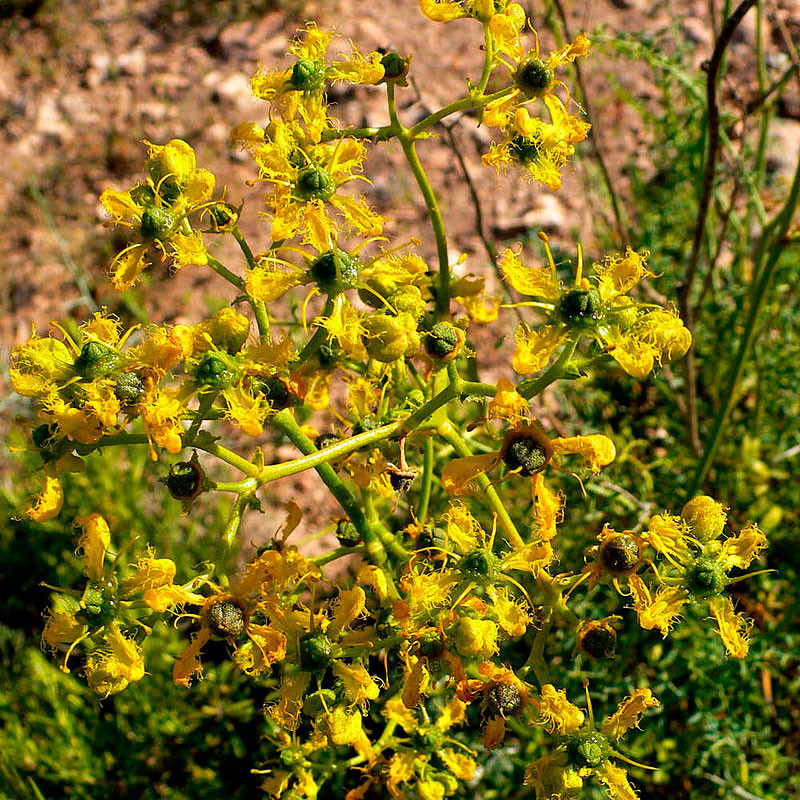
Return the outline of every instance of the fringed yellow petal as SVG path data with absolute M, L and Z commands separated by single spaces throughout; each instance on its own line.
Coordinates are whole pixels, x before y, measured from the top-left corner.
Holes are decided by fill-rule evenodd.
M 623 333 L 613 326 L 605 338 L 608 353 L 616 360 L 627 374 L 639 379 L 645 378 L 652 370 L 658 355 L 658 350 L 652 345 L 640 339 L 631 332 Z
M 539 539 L 544 542 L 552 540 L 557 532 L 557 525 L 563 518 L 564 497 L 562 493 L 556 493 L 549 489 L 545 483 L 543 475 L 540 471 L 533 477 L 532 486 L 532 496 L 534 504 L 534 521 Z
M 250 641 L 235 651 L 234 659 L 238 666 L 248 675 L 258 675 L 271 668 L 273 664 L 283 660 L 286 656 L 287 648 L 287 640 L 284 633 L 270 626 L 256 625 L 250 625 L 246 631 Z
M 362 614 L 365 608 L 366 596 L 364 590 L 356 586 L 351 589 L 340 591 L 336 601 L 334 613 L 327 630 L 327 635 L 331 638 L 335 638 L 343 628 L 349 625 Z
M 601 782 L 605 785 L 608 794 L 611 800 L 638 800 L 639 796 L 628 781 L 627 772 L 609 761 L 606 761 L 595 769 L 594 773 Z
M 719 624 L 717 632 L 729 654 L 736 658 L 744 658 L 749 650 L 749 632 L 753 625 L 752 621 L 748 620 L 741 614 L 735 612 L 732 601 L 729 596 L 716 596 L 709 601 L 709 608 Z
M 57 516 L 63 507 L 64 495 L 59 479 L 53 476 L 46 475 L 44 487 L 33 503 L 25 510 L 29 518 L 36 522 L 45 522 Z
M 156 558 L 153 551 L 149 550 L 146 556 L 138 560 L 135 574 L 120 584 L 120 594 L 124 596 L 172 584 L 176 573 L 176 564 L 169 558 Z
M 479 475 L 492 468 L 497 462 L 497 452 L 477 455 L 454 459 L 447 464 L 441 475 L 442 486 L 448 494 L 458 496 L 469 494 L 471 490 L 469 484 Z
M 115 289 L 123 291 L 132 287 L 136 282 L 140 274 L 148 265 L 145 259 L 146 246 L 140 245 L 134 245 L 117 256 L 111 266 L 113 272 L 111 279 Z
M 178 658 L 173 667 L 172 676 L 174 684 L 190 688 L 193 677 L 202 678 L 202 665 L 200 659 L 200 653 L 204 645 L 209 641 L 211 634 L 207 628 L 203 627 L 200 631 L 192 636 L 189 643 Z
M 457 779 L 467 781 L 472 780 L 475 774 L 477 767 L 476 762 L 466 754 L 455 750 L 451 748 L 443 748 L 439 753 L 441 759 L 446 767 Z
M 556 300 L 559 294 L 559 282 L 549 267 L 532 267 L 524 264 L 517 253 L 508 247 L 500 256 L 499 265 L 506 279 L 515 290 L 524 295 L 539 297 L 549 300 Z
M 637 614 L 639 624 L 644 629 L 650 630 L 657 627 L 665 638 L 670 629 L 680 616 L 683 607 L 688 601 L 688 593 L 681 587 L 672 587 L 661 589 L 653 596 L 642 579 L 638 575 L 634 574 L 628 578 L 633 600 L 633 607 Z
M 105 519 L 97 513 L 92 513 L 86 516 L 75 519 L 75 524 L 83 528 L 83 532 L 79 540 L 78 547 L 86 561 L 85 571 L 87 576 L 94 581 L 100 581 L 103 576 L 103 563 L 105 554 L 110 544 L 111 538 L 109 527 Z
M 532 698 L 535 707 L 537 707 L 540 722 L 548 732 L 566 735 L 578 729 L 584 722 L 584 714 L 579 708 L 568 701 L 564 690 L 558 690 L 551 684 L 545 684 L 542 689 L 540 698 Z
M 518 373 L 524 375 L 535 373 L 543 369 L 549 361 L 555 349 L 564 339 L 564 331 L 552 324 L 540 329 L 531 330 L 525 325 L 520 323 L 515 330 L 515 335 L 516 346 L 512 361 L 513 369 Z
M 434 22 L 447 22 L 468 16 L 462 4 L 456 1 L 448 2 L 439 2 L 439 0 L 419 0 L 419 6 L 421 13 Z
M 752 522 L 740 531 L 738 535 L 728 538 L 723 542 L 719 559 L 726 571 L 732 568 L 746 568 L 759 554 L 767 545 L 766 535 Z
M 604 721 L 601 730 L 604 735 L 612 739 L 617 740 L 630 729 L 638 726 L 647 708 L 660 705 L 659 701 L 655 698 L 649 688 L 642 688 L 636 690 L 628 697 L 620 703 L 615 713 Z
M 593 268 L 598 281 L 598 287 L 602 301 L 607 302 L 621 294 L 625 294 L 633 288 L 638 282 L 647 277 L 651 277 L 654 274 L 647 269 L 646 262 L 649 253 L 646 249 L 638 252 L 628 247 L 624 256 L 619 254 L 613 254 L 608 256 L 601 262 L 595 264 Z
M 691 552 L 687 540 L 689 533 L 689 527 L 682 517 L 665 514 L 652 516 L 648 523 L 648 529 L 643 537 L 652 547 L 672 561 L 676 561 L 685 564 L 689 561 Z
M 182 606 L 186 604 L 201 605 L 205 602 L 206 598 L 202 595 L 195 593 L 176 585 L 167 585 L 146 590 L 143 594 L 143 599 L 147 606 L 154 611 L 162 613 L 175 606 Z
M 354 704 L 365 706 L 367 700 L 377 699 L 379 695 L 379 687 L 362 664 L 348 665 L 339 660 L 333 662 L 332 669 L 333 673 L 342 681 L 347 699 Z
M 343 195 L 337 195 L 331 199 L 330 203 L 339 209 L 350 226 L 357 232 L 366 237 L 380 236 L 385 221 L 383 217 L 372 210 L 363 197 L 356 199 Z
M 616 456 L 616 449 L 614 443 L 606 436 L 599 434 L 560 438 L 552 440 L 554 451 L 558 455 L 571 454 L 578 454 L 582 456 L 585 464 L 595 473 L 599 472 L 602 468 L 613 462 Z
M 503 590 L 498 590 L 494 603 L 494 608 L 500 626 L 510 638 L 515 638 L 524 635 L 532 621 L 527 611 L 519 604 L 510 599 Z

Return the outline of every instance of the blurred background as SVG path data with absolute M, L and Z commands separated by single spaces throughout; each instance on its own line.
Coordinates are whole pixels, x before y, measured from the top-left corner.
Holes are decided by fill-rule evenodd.
M 382 47 L 413 54 L 412 84 L 398 96 L 402 118 L 408 124 L 460 95 L 482 64 L 480 25 L 467 19 L 441 26 L 422 17 L 414 0 L 0 0 L 0 135 L 4 178 L 0 185 L 0 432 L 7 446 L 0 462 L 0 797 L 5 798 L 235 798 L 258 796 L 259 776 L 250 772 L 267 758 L 261 735 L 263 690 L 235 672 L 223 649 L 209 654 L 206 679 L 190 692 L 176 689 L 168 679 L 178 635 L 159 630 L 163 653 L 148 653 L 149 677 L 115 697 L 100 702 L 75 675 L 62 674 L 38 647 L 50 585 L 75 586 L 80 572 L 69 522 L 74 516 L 104 507 L 115 531 L 135 532 L 188 570 L 204 556 L 203 536 L 219 529 L 225 511 L 209 499 L 185 518 L 157 481 L 166 467 L 150 464 L 145 450 L 92 458 L 85 473 L 68 477 L 66 507 L 58 519 L 36 526 L 19 515 L 38 483 L 37 463 L 19 429 L 34 416 L 31 403 L 10 393 L 6 372 L 12 347 L 57 319 L 80 319 L 105 306 L 126 322 L 192 322 L 230 302 L 229 288 L 213 275 L 188 268 L 173 276 L 156 266 L 140 286 L 119 296 L 106 281 L 107 267 L 125 239 L 104 224 L 98 197 L 105 186 L 124 190 L 142 176 L 146 141 L 188 140 L 234 205 L 246 200 L 241 227 L 256 250 L 268 244 L 252 162 L 227 144 L 235 122 L 265 122 L 266 107 L 250 95 L 249 78 L 260 64 L 284 63 L 288 39 L 311 18 L 353 40 L 362 52 Z M 733 586 L 738 607 L 756 620 L 749 659 L 729 660 L 703 613 L 690 617 L 668 640 L 626 625 L 623 650 L 610 668 L 571 664 L 569 640 L 554 662 L 577 698 L 587 671 L 602 715 L 636 685 L 649 685 L 663 704 L 634 743 L 634 758 L 660 766 L 658 771 L 630 770 L 643 798 L 779 800 L 800 796 L 800 589 L 798 563 L 800 363 L 800 251 L 790 229 L 754 328 L 754 340 L 714 462 L 700 489 L 730 506 L 733 531 L 754 519 L 772 542 L 761 564 L 776 571 Z M 579 240 L 591 260 L 629 245 L 651 250 L 650 300 L 675 301 L 691 257 L 707 143 L 706 69 L 723 22 L 736 4 L 721 1 L 566 0 L 523 4 L 535 22 L 544 52 L 585 29 L 594 41 L 593 53 L 564 79 L 594 128 L 557 193 L 480 165 L 492 135 L 466 113 L 418 148 L 440 197 L 454 255 L 466 254 L 463 270 L 482 274 L 500 292 L 486 249 L 522 241 L 530 258 L 541 258 L 536 233 L 547 230 L 559 261 L 573 260 Z M 800 153 L 800 5 L 794 0 L 774 0 L 751 9 L 734 33 L 722 66 L 719 89 L 721 145 L 690 303 L 695 321 L 695 365 L 675 364 L 640 382 L 610 364 L 577 383 L 560 383 L 542 397 L 535 411 L 548 429 L 563 435 L 590 430 L 614 434 L 620 458 L 583 496 L 567 481 L 568 510 L 560 538 L 560 563 L 576 570 L 604 521 L 637 530 L 653 512 L 679 512 L 724 401 L 758 282 L 758 244 L 783 205 Z M 391 220 L 386 233 L 392 241 L 420 237 L 423 256 L 435 253 L 418 189 L 402 169 L 400 148 L 386 142 L 373 149 L 366 167 L 368 199 Z M 305 474 L 269 491 L 267 508 L 297 497 L 306 512 L 300 537 L 326 526 L 332 511 L 314 474 Z M 479 798 L 527 797 L 511 740 L 484 761 Z M 386 102 L 377 86 L 333 90 L 334 114 L 346 125 L 381 125 Z M 504 311 L 496 327 L 476 335 L 487 380 L 508 375 L 514 314 Z M 250 522 L 247 545 L 269 538 L 281 521 L 269 513 Z M 215 254 L 236 270 L 239 257 L 223 240 Z M 264 450 L 277 460 L 293 454 L 265 435 Z M 598 608 L 605 594 L 580 601 Z M 687 373 L 697 389 L 689 398 Z

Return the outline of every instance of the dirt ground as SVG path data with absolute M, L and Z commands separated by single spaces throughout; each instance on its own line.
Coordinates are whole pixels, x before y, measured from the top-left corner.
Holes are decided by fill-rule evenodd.
M 242 227 L 256 249 L 265 246 L 267 229 L 259 215 L 261 190 L 244 184 L 255 176 L 250 157 L 230 149 L 227 135 L 235 122 L 265 121 L 266 104 L 251 97 L 249 79 L 259 64 L 285 63 L 287 40 L 309 18 L 352 39 L 362 51 L 382 47 L 413 54 L 414 85 L 400 91 L 399 104 L 406 123 L 461 95 L 468 77 L 477 78 L 482 61 L 480 24 L 467 20 L 442 25 L 423 18 L 415 0 L 288 0 L 280 5 L 262 0 L 44 0 L 11 0 L 0 4 L 8 18 L 0 20 L 0 133 L 4 178 L 0 186 L 0 361 L 6 365 L 11 346 L 28 338 L 33 323 L 43 333 L 52 319 L 84 316 L 98 306 L 121 307 L 105 277 L 109 262 L 121 241 L 106 227 L 98 196 L 104 187 L 127 188 L 141 176 L 145 140 L 160 143 L 177 136 L 193 144 L 200 164 L 213 170 L 233 203 L 247 200 Z M 504 179 L 480 164 L 480 154 L 488 149 L 491 134 L 466 115 L 451 128 L 483 204 L 486 232 L 497 241 L 542 228 L 570 253 L 578 237 L 591 252 L 597 222 L 609 216 L 588 144 L 581 149 L 558 194 L 511 176 Z M 584 65 L 595 133 L 623 207 L 626 199 L 625 164 L 632 159 L 647 169 L 650 151 L 642 122 L 613 84 L 645 103 L 657 96 L 646 68 L 605 54 L 602 45 Z M 696 44 L 696 66 L 710 56 L 713 40 L 712 4 L 719 18 L 721 1 L 565 0 L 564 5 L 571 31 L 599 31 L 600 37 L 642 31 L 658 37 L 679 19 L 679 34 Z M 419 192 L 402 165 L 402 153 L 394 142 L 374 148 L 365 172 L 373 182 L 367 196 L 391 221 L 386 232 L 392 241 L 420 237 L 422 255 L 433 255 L 433 243 Z M 420 155 L 442 198 L 453 256 L 468 255 L 463 270 L 492 273 L 476 230 L 474 206 L 446 136 L 420 145 Z M 130 295 L 155 322 L 195 321 L 205 309 L 204 296 L 229 296 L 227 284 L 197 269 L 186 269 L 171 278 L 160 268 L 152 269 L 149 286 Z M 733 65 L 723 85 L 723 97 L 730 103 L 746 102 L 755 90 L 752 65 L 756 15 L 748 14 L 730 49 Z M 766 4 L 765 45 L 777 68 L 788 61 L 787 36 L 800 48 L 800 1 L 782 0 Z M 380 125 L 386 121 L 385 100 L 379 86 L 335 91 L 336 114 L 347 125 Z M 782 106 L 771 154 L 778 170 L 791 163 L 800 143 L 800 93 L 791 88 Z M 543 20 L 543 4 L 524 3 L 540 30 L 543 52 L 555 44 Z M 311 498 L 319 496 L 316 475 L 302 475 L 292 489 Z M 234 269 L 242 268 L 237 253 L 226 240 L 215 254 Z M 19 410 L 18 400 L 3 397 L 4 430 Z

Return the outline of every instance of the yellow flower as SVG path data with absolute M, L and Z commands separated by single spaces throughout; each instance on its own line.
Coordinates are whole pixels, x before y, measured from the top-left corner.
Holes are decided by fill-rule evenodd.
M 636 612 L 640 626 L 648 631 L 657 627 L 665 638 L 669 631 L 678 619 L 689 598 L 686 590 L 682 587 L 668 587 L 660 589 L 653 595 L 642 579 L 637 575 L 630 575 L 629 584 L 633 601 L 633 607 Z
M 57 516 L 60 512 L 63 505 L 64 495 L 60 482 L 57 477 L 50 475 L 45 475 L 45 483 L 42 490 L 33 503 L 28 506 L 26 512 L 30 519 L 36 522 L 45 522 Z
M 462 18 L 474 18 L 484 22 L 492 20 L 499 15 L 512 19 L 520 30 L 525 23 L 525 14 L 521 5 L 510 0 L 419 0 L 420 11 L 430 20 L 438 22 L 447 22 Z
M 571 288 L 563 288 L 557 278 L 555 263 L 545 235 L 539 234 L 546 247 L 548 267 L 526 266 L 513 250 L 507 249 L 500 258 L 500 267 L 511 286 L 522 294 L 541 299 L 527 304 L 547 310 L 549 317 L 545 326 L 533 329 L 522 323 L 515 330 L 516 348 L 513 361 L 514 369 L 523 374 L 530 374 L 544 368 L 558 346 L 578 336 L 590 337 L 620 364 L 627 373 L 638 378 L 644 378 L 656 364 L 682 357 L 691 345 L 691 335 L 674 311 L 636 303 L 626 295 L 640 280 L 651 275 L 646 265 L 647 251 L 637 252 L 628 247 L 624 255 L 612 255 L 593 265 L 592 281 L 583 278 L 582 252 L 579 247 L 575 282 Z
M 523 49 L 518 31 L 503 21 L 496 25 L 493 32 L 501 38 L 501 54 L 497 59 L 512 73 L 513 87 L 509 93 L 487 104 L 483 111 L 483 122 L 492 127 L 505 127 L 512 121 L 517 109 L 536 100 L 554 96 L 554 90 L 564 84 L 555 78 L 555 70 L 560 67 L 588 54 L 590 45 L 588 37 L 581 32 L 572 42 L 551 53 L 546 60 L 540 58 L 537 35 L 535 48 L 527 52 Z
M 253 95 L 271 103 L 271 118 L 277 112 L 286 122 L 301 118 L 310 140 L 318 142 L 327 123 L 327 111 L 324 91 L 328 82 L 339 81 L 356 84 L 376 84 L 385 76 L 380 53 L 372 52 L 365 57 L 351 44 L 350 57 L 326 64 L 325 55 L 334 34 L 320 30 L 315 22 L 309 20 L 303 33 L 296 37 L 288 50 L 296 59 L 292 66 L 284 69 L 266 71 L 260 68 L 251 81 Z
M 557 732 L 563 735 L 569 734 L 576 730 L 584 723 L 585 715 L 581 710 L 568 701 L 564 690 L 558 690 L 551 684 L 545 684 L 542 688 L 540 698 L 533 697 L 533 702 L 539 716 L 539 723 L 543 725 L 548 732 L 553 733 Z
M 290 136 L 276 137 L 257 147 L 252 153 L 260 169 L 260 180 L 271 184 L 272 188 L 265 199 L 272 226 L 271 236 L 274 241 L 288 239 L 302 232 L 305 241 L 323 252 L 331 248 L 336 240 L 336 222 L 328 215 L 327 206 L 331 206 L 338 211 L 350 230 L 370 237 L 380 235 L 384 219 L 369 207 L 363 197 L 357 199 L 338 192 L 341 187 L 357 178 L 365 179 L 360 175 L 367 148 L 360 140 L 343 137 L 334 142 L 300 145 Z M 279 132 L 288 127 L 286 123 L 274 122 Z
M 90 687 L 97 693 L 105 697 L 122 691 L 129 683 L 140 680 L 144 675 L 144 663 L 140 647 L 131 639 L 124 636 L 116 623 L 112 622 L 104 630 L 102 643 L 98 649 L 89 654 L 84 670 Z
M 109 223 L 131 228 L 136 240 L 117 255 L 111 265 L 113 285 L 121 291 L 133 286 L 148 263 L 146 257 L 147 249 L 153 245 L 171 259 L 174 269 L 190 264 L 205 265 L 208 259 L 201 233 L 192 230 L 189 220 L 190 215 L 206 207 L 212 197 L 215 185 L 214 175 L 206 169 L 197 169 L 194 151 L 187 143 L 179 139 L 174 139 L 163 145 L 149 144 L 148 181 L 122 193 L 108 188 L 101 193 L 100 201 L 111 219 Z
M 103 576 L 103 564 L 105 555 L 110 545 L 111 538 L 108 524 L 104 518 L 95 512 L 84 517 L 76 518 L 75 524 L 83 529 L 78 545 L 79 550 L 86 559 L 85 573 L 93 581 L 100 581 Z

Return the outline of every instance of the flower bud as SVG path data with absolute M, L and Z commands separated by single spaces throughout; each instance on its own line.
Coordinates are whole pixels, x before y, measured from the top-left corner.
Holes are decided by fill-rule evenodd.
M 491 551 L 485 549 L 477 548 L 465 554 L 458 562 L 458 569 L 466 576 L 473 579 L 487 583 L 492 581 L 495 576 L 497 559 Z
M 464 657 L 478 657 L 484 659 L 488 658 L 498 650 L 497 642 L 498 632 L 496 625 L 491 620 L 482 620 L 462 617 L 457 624 L 454 639 L 457 651 Z
M 388 296 L 388 300 L 391 306 L 399 313 L 406 313 L 418 320 L 424 313 L 427 305 L 418 286 L 411 284 L 410 285 L 400 286 Z
M 727 516 L 725 507 L 708 496 L 698 496 L 687 502 L 681 511 L 681 515 L 691 528 L 692 535 L 704 542 L 719 538 L 723 531 L 726 522 Z
M 250 329 L 250 321 L 246 316 L 229 307 L 223 307 L 212 317 L 202 322 L 198 327 L 199 331 L 210 336 L 212 342 L 216 347 L 233 355 L 239 352 L 247 340 Z
M 378 313 L 368 315 L 362 320 L 365 331 L 365 347 L 370 357 L 385 363 L 391 363 L 403 357 L 409 357 L 418 351 L 420 343 L 419 335 L 416 330 L 416 322 L 410 314 L 391 315 Z

